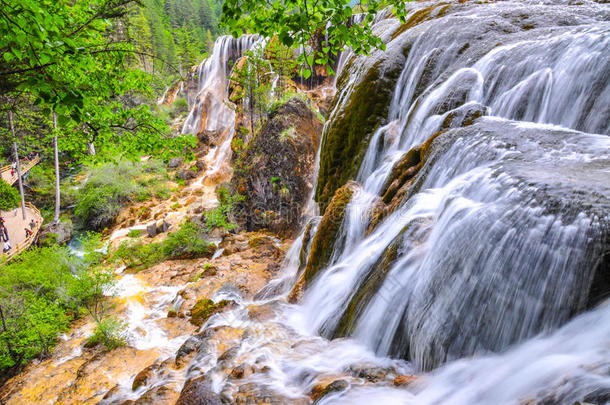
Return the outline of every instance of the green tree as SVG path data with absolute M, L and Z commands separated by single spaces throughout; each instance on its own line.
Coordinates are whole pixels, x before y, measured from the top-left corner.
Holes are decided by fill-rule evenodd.
M 198 61 L 200 54 L 199 50 L 200 46 L 197 41 L 197 39 L 192 30 L 186 27 L 176 29 L 177 49 L 177 57 L 181 72 L 185 72 Z
M 124 16 L 134 4 L 134 0 L 104 0 L 64 2 L 54 2 L 43 0 L 3 0 L 0 15 L 0 49 L 4 50 L 0 64 L 0 100 L 14 100 L 25 95 L 41 107 L 43 115 L 49 116 L 55 111 L 62 136 L 59 140 L 61 150 L 62 142 L 73 151 L 85 152 L 95 150 L 120 150 L 134 158 L 138 152 L 149 153 L 167 149 L 179 150 L 193 143 L 184 137 L 174 138 L 168 136 L 167 128 L 161 120 L 156 119 L 147 107 L 137 100 L 139 96 L 149 94 L 151 79 L 139 70 L 126 68 L 127 56 L 140 53 L 130 44 L 114 41 L 116 32 L 112 22 L 114 18 Z M 10 103 L 5 102 L 2 109 L 12 109 Z
M 128 26 L 128 34 L 129 42 L 134 45 L 134 49 L 138 51 L 135 55 L 136 60 L 143 69 L 148 72 L 152 72 L 152 58 L 149 56 L 154 54 L 152 42 L 152 35 L 149 23 L 144 15 L 144 13 L 139 10 L 138 11 L 130 15 L 127 22 Z
M 266 55 L 273 70 L 273 72 L 277 77 L 277 81 L 275 89 L 275 93 L 276 98 L 281 99 L 286 90 L 291 76 L 297 66 L 292 49 L 282 43 L 274 36 L 269 42 L 266 48 Z
M 19 194 L 16 189 L 4 181 L 0 179 L 0 210 L 7 211 L 16 208 L 20 202 L 20 198 Z
M 371 24 L 380 7 L 389 4 L 393 6 L 395 14 L 404 18 L 406 0 L 391 0 L 387 3 L 374 0 L 362 0 L 358 5 L 366 15 L 364 24 L 346 24 L 354 13 L 353 0 L 320 0 L 316 1 L 298 0 L 289 0 L 269 2 L 262 2 L 255 0 L 226 0 L 223 5 L 223 12 L 221 22 L 235 37 L 247 32 L 258 33 L 266 37 L 277 35 L 281 43 L 290 47 L 301 47 L 304 51 L 299 57 L 299 62 L 306 66 L 302 71 L 303 78 L 309 78 L 315 65 L 325 65 L 330 73 L 333 73 L 329 63 L 341 50 L 349 47 L 357 54 L 365 54 L 376 48 L 384 49 L 385 45 L 381 39 L 372 32 Z M 328 33 L 328 40 L 323 42 L 319 50 L 316 42 Z

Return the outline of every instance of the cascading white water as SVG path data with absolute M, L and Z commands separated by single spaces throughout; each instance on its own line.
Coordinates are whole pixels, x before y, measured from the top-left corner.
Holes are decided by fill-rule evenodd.
M 567 2 L 546 0 L 534 5 L 516 1 L 464 5 L 394 36 L 398 23 L 384 15 L 374 28 L 389 44 L 411 38 L 401 69 L 385 121 L 371 136 L 354 179 L 360 184 L 347 206 L 329 263 L 307 289 L 301 305 L 288 305 L 284 299 L 303 268 L 319 219 L 313 203 L 305 211 L 313 218 L 290 248 L 278 278 L 267 285 L 251 303 L 232 291 L 221 291 L 211 298 L 216 301 L 229 297 L 235 301 L 235 308 L 209 318 L 194 338 L 205 343 L 183 371 L 185 379 L 204 376 L 214 392 L 230 399 L 237 392 L 261 392 L 277 403 L 306 403 L 319 380 L 345 379 L 343 388 L 320 399 L 318 404 L 467 404 L 520 403 L 533 399 L 555 403 L 607 401 L 610 385 L 608 377 L 610 306 L 601 306 L 575 318 L 576 313 L 585 310 L 594 266 L 605 245 L 597 239 L 608 224 L 608 201 L 603 191 L 610 190 L 610 138 L 601 134 L 608 133 L 610 26 L 596 17 L 605 6 L 574 16 Z M 418 147 L 440 130 L 447 131 L 431 143 L 418 174 L 405 197 L 389 215 L 369 230 L 373 207 L 379 204 L 394 166 L 411 148 Z M 375 64 L 348 60 L 324 132 L 340 119 L 363 73 Z M 227 359 L 205 337 L 224 327 L 244 332 Z M 392 377 L 435 368 L 407 390 L 393 387 Z M 195 132 L 206 126 L 195 121 L 206 107 L 205 90 L 209 83 L 200 88 L 200 111 L 191 111 L 189 131 Z M 250 316 L 250 309 L 261 306 L 274 314 L 263 321 Z M 226 374 L 234 367 L 259 370 L 238 379 Z M 375 368 L 384 370 L 374 384 L 362 375 Z M 408 16 L 415 17 L 432 3 L 415 3 Z M 225 39 L 218 47 L 218 62 L 227 53 Z M 487 116 L 465 124 L 474 112 Z M 173 290 L 160 295 L 165 305 Z M 130 312 L 136 325 L 146 321 Z M 539 15 L 532 23 L 521 14 Z M 540 22 L 541 28 L 519 28 Z
M 607 339 L 610 334 L 610 306 L 606 305 L 578 317 L 551 335 L 538 337 L 522 344 L 503 354 L 474 359 L 463 359 L 440 368 L 415 385 L 410 391 L 393 388 L 361 387 L 348 391 L 330 395 L 321 401 L 320 405 L 347 403 L 351 404 L 392 403 L 425 405 L 430 404 L 476 405 L 521 403 L 538 398 L 543 403 L 572 404 L 584 399 L 588 403 L 604 403 L 610 392 L 610 383 L 607 360 L 610 356 Z
M 610 61 L 610 24 L 595 22 L 565 28 L 541 29 L 535 34 L 517 33 L 503 46 L 488 45 L 466 61 L 460 56 L 470 45 L 463 38 L 472 33 L 470 28 L 461 32 L 457 24 L 475 23 L 524 5 L 504 2 L 420 25 L 396 87 L 387 122 L 372 135 L 357 178 L 363 187 L 352 196 L 329 265 L 305 294 L 302 313 L 312 331 L 320 330 L 326 336 L 352 334 L 383 355 L 409 356 L 420 368 L 430 368 L 443 361 L 479 351 L 498 350 L 567 321 L 575 308 L 582 308 L 593 274 L 587 246 L 603 226 L 595 212 L 570 215 L 552 212 L 536 201 L 537 185 L 525 188 L 522 183 L 527 164 L 537 175 L 552 167 L 545 180 L 552 179 L 552 170 L 567 171 L 571 164 L 582 182 L 590 181 L 581 171 L 610 180 L 601 168 L 609 162 L 610 138 L 573 133 L 534 124 L 516 126 L 501 121 L 487 120 L 484 126 L 463 133 L 446 152 L 440 153 L 417 186 L 420 192 L 414 195 L 365 238 L 365 232 L 374 206 L 395 163 L 410 149 L 426 141 L 461 110 L 472 108 L 507 119 L 554 124 L 591 133 L 609 133 L 610 83 L 607 78 Z M 377 263 L 393 244 L 401 251 L 399 258 L 383 271 Z M 340 108 L 350 96 L 353 83 L 347 82 L 335 105 Z M 523 162 L 518 170 L 505 170 L 524 155 L 532 160 Z M 382 271 L 381 282 L 369 283 L 373 273 Z M 358 298 L 358 291 L 373 289 L 368 299 Z M 529 13 L 544 11 L 546 4 L 527 9 Z M 353 63 L 351 77 L 355 78 L 360 65 Z M 445 35 L 450 26 L 455 35 Z M 541 135 L 551 131 L 555 138 Z M 501 134 L 512 133 L 515 139 Z
M 228 97 L 229 75 L 232 63 L 236 62 L 243 54 L 259 40 L 258 35 L 245 35 L 238 38 L 230 36 L 221 36 L 215 42 L 212 54 L 197 67 L 197 77 L 198 81 L 197 94 L 192 107 L 182 128 L 182 133 L 197 135 L 205 133 L 218 140 L 216 147 L 211 150 L 209 158 L 212 168 L 211 173 L 219 169 L 230 157 L 230 145 L 234 133 L 235 117 L 235 111 L 229 106 Z

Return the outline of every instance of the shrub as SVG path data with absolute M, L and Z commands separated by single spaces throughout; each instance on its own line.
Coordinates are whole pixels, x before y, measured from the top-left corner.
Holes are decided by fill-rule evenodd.
M 125 240 L 120 243 L 113 255 L 114 261 L 120 262 L 130 269 L 141 270 L 161 262 L 166 258 L 164 255 L 159 243 L 152 243 L 146 244 L 140 241 L 133 241 Z
M 0 210 L 6 211 L 15 208 L 19 205 L 21 199 L 18 191 L 3 180 L 0 180 Z
M 215 208 L 204 213 L 204 217 L 206 222 L 206 227 L 208 232 L 215 228 L 223 228 L 229 231 L 234 229 L 238 226 L 228 219 L 228 215 L 232 212 L 237 202 L 241 201 L 245 198 L 238 194 L 232 195 L 226 187 L 222 186 L 217 189 L 217 197 L 219 201 L 219 205 Z
M 172 106 L 173 106 L 174 114 L 177 115 L 184 113 L 188 111 L 188 103 L 186 99 L 182 97 L 180 97 L 175 99 Z
M 101 298 L 102 291 L 113 281 L 112 273 L 95 266 L 100 260 L 100 256 L 87 251 L 83 260 L 75 256 L 66 248 L 56 246 L 45 248 L 32 248 L 20 254 L 18 258 L 9 264 L 0 264 L 0 310 L 3 323 L 0 332 L 0 375 L 9 375 L 32 358 L 48 356 L 57 340 L 57 336 L 68 329 L 70 321 L 84 309 L 91 309 Z M 97 243 L 94 242 L 85 241 L 86 250 Z
M 77 200 L 74 213 L 84 227 L 88 229 L 100 230 L 111 225 L 125 203 L 129 201 L 144 201 L 150 198 L 153 194 L 148 188 L 159 186 L 160 179 L 167 177 L 167 173 L 158 161 L 150 160 L 143 163 L 136 163 L 122 161 L 117 164 L 110 163 L 95 167 L 91 171 L 91 175 L 83 187 L 77 191 Z
M 138 229 L 133 229 L 128 232 L 127 236 L 131 238 L 139 238 L 142 234 L 142 230 Z
M 121 242 L 113 255 L 113 261 L 122 263 L 128 268 L 136 270 L 141 270 L 150 267 L 167 259 L 181 259 L 201 257 L 213 254 L 215 246 L 206 241 L 204 229 L 198 224 L 190 220 L 183 222 L 178 230 L 169 234 L 166 240 L 162 242 L 155 242 L 146 244 L 141 241 L 136 241 L 126 240 Z
M 126 329 L 126 325 L 112 317 L 109 317 L 98 322 L 97 322 L 94 334 L 89 337 L 85 343 L 85 347 L 92 347 L 102 344 L 106 350 L 112 350 L 118 347 L 125 346 L 127 341 Z
M 55 200 L 55 174 L 53 165 L 45 162 L 35 166 L 29 171 L 27 180 L 28 186 L 26 193 L 26 200 L 31 201 L 43 214 L 45 220 L 52 219 L 53 215 Z M 74 190 L 70 186 L 71 178 L 66 178 L 61 181 L 60 188 L 60 200 L 63 207 L 74 205 L 76 203 Z M 46 211 L 50 212 L 48 216 Z
M 164 255 L 170 258 L 191 258 L 200 257 L 213 254 L 215 248 L 213 244 L 208 243 L 205 239 L 205 233 L 203 228 L 192 220 L 188 220 L 182 224 L 178 230 L 168 235 L 167 239 L 163 243 L 163 249 Z

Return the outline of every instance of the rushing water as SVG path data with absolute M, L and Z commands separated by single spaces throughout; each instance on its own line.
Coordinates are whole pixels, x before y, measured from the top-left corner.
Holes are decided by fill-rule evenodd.
M 258 35 L 245 35 L 237 39 L 227 35 L 219 37 L 215 42 L 212 54 L 197 67 L 197 94 L 192 107 L 183 125 L 182 133 L 198 135 L 202 133 L 206 133 L 217 139 L 216 146 L 211 150 L 209 158 L 213 167 L 212 173 L 217 170 L 230 159 L 230 147 L 235 125 L 235 110 L 229 106 L 228 98 L 229 74 L 232 66 L 244 53 L 258 41 Z
M 314 226 L 306 227 L 287 254 L 281 275 L 258 294 L 256 302 L 239 301 L 236 309 L 210 319 L 201 330 L 228 326 L 246 331 L 238 349 L 241 364 L 264 365 L 268 371 L 236 381 L 225 377 L 216 353 L 203 352 L 192 361 L 187 378 L 206 375 L 215 391 L 229 397 L 249 384 L 293 401 L 304 398 L 321 378 L 344 376 L 363 367 L 381 367 L 390 375 L 435 369 L 407 391 L 383 382 L 375 386 L 351 379 L 344 390 L 325 396 L 320 403 L 428 403 L 467 404 L 512 403 L 535 398 L 559 404 L 577 400 L 607 401 L 609 392 L 610 313 L 607 304 L 573 318 L 591 305 L 588 293 L 603 253 L 608 217 L 608 197 L 598 195 L 609 189 L 610 144 L 609 109 L 610 25 L 604 19 L 609 7 L 588 2 L 578 15 L 566 2 L 548 1 L 533 5 L 510 1 L 478 6 L 470 4 L 392 37 L 398 26 L 393 20 L 380 18 L 375 29 L 394 49 L 407 41 L 409 51 L 396 84 L 386 120 L 371 136 L 356 178 L 361 187 L 351 196 L 329 264 L 307 289 L 300 305 L 287 305 L 284 298 L 304 266 L 303 259 L 319 220 L 310 206 Z M 396 209 L 369 233 L 369 222 L 395 164 L 409 149 L 419 146 L 440 130 L 450 130 L 434 141 L 412 189 Z M 338 65 L 345 70 L 324 133 L 340 118 L 363 74 L 374 65 L 346 52 Z M 263 322 L 250 319 L 246 310 L 251 304 L 272 307 L 275 317 Z M 461 129 L 473 111 L 487 116 Z M 412 5 L 411 18 L 432 3 Z

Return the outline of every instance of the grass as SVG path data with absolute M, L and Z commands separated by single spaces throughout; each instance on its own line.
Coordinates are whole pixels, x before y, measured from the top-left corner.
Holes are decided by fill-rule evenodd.
M 85 184 L 74 192 L 76 202 L 74 213 L 81 226 L 86 229 L 100 230 L 111 225 L 123 206 L 130 201 L 141 202 L 151 199 L 154 195 L 168 196 L 169 192 L 165 184 L 168 176 L 162 162 L 151 160 L 140 163 L 135 163 L 127 161 L 122 161 L 117 164 L 109 163 L 89 168 L 89 177 Z
M 147 268 L 168 259 L 189 259 L 193 258 L 211 256 L 215 249 L 215 245 L 208 242 L 205 238 L 205 231 L 201 225 L 191 220 L 184 221 L 178 230 L 169 234 L 167 238 L 161 242 L 145 243 L 141 241 L 126 240 L 120 243 L 113 255 L 113 261 L 123 263 L 128 269 L 139 270 Z

